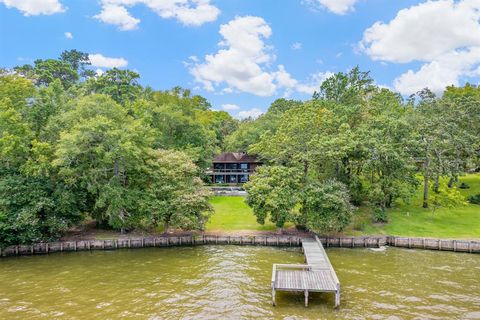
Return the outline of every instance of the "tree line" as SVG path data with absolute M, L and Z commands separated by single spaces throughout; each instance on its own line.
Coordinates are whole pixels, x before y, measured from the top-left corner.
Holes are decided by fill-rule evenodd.
M 323 232 L 337 232 L 349 225 L 355 206 L 367 206 L 372 209 L 374 221 L 384 222 L 388 220 L 387 209 L 399 202 L 409 203 L 418 188 L 423 184 L 423 207 L 434 210 L 441 206 L 452 206 L 463 203 L 464 199 L 453 186 L 462 173 L 480 168 L 480 87 L 468 84 L 463 87 L 447 87 L 440 98 L 426 88 L 404 100 L 399 94 L 375 85 L 368 72 L 361 72 L 358 67 L 346 73 L 338 73 L 324 81 L 310 101 L 276 100 L 264 115 L 255 120 L 248 120 L 241 123 L 238 129 L 226 138 L 226 149 L 231 150 L 244 149 L 261 157 L 266 163 L 246 186 L 249 195 L 247 199 L 261 224 L 268 215 L 281 229 L 288 220 L 312 230 Z
M 111 69 L 98 76 L 89 67 L 88 54 L 73 50 L 63 52 L 58 59 L 36 60 L 34 64 L 16 67 L 12 70 L 1 69 L 0 82 L 0 246 L 56 239 L 71 227 L 91 217 L 102 227 L 122 230 L 163 228 L 202 229 L 212 210 L 208 202 L 209 193 L 203 186 L 202 175 L 215 153 L 220 152 L 224 138 L 239 125 L 227 112 L 213 111 L 206 99 L 179 87 L 166 91 L 156 91 L 138 84 L 139 74 L 129 70 Z
M 224 151 L 245 151 L 259 156 L 265 163 L 245 186 L 248 191 L 247 203 L 251 206 L 260 224 L 270 218 L 280 229 L 289 221 L 313 231 L 329 232 L 342 230 L 350 221 L 356 206 L 365 205 L 372 207 L 377 221 L 387 220 L 386 209 L 401 201 L 408 202 L 420 185 L 424 185 L 424 208 L 457 204 L 460 198 L 453 185 L 462 173 L 479 167 L 480 139 L 480 88 L 476 86 L 450 87 L 439 98 L 426 89 L 406 99 L 387 89 L 376 86 L 368 73 L 355 68 L 347 73 L 338 73 L 323 82 L 318 91 L 307 101 L 280 99 L 273 102 L 266 113 L 256 119 L 235 120 L 226 112 L 214 110 L 206 99 L 180 87 L 161 91 L 139 85 L 139 73 L 114 68 L 98 75 L 91 69 L 88 54 L 76 50 L 64 51 L 57 59 L 36 60 L 34 64 L 0 70 L 0 246 L 57 239 L 74 225 L 93 218 L 99 226 L 123 231 L 159 228 L 203 229 L 212 211 L 208 200 L 210 195 L 202 180 L 214 154 Z

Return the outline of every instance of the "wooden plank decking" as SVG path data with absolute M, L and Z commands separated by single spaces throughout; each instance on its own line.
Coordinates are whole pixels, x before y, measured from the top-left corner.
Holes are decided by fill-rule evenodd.
M 309 238 L 302 240 L 302 247 L 307 265 L 274 264 L 272 275 L 272 301 L 275 306 L 275 295 L 276 291 L 295 291 L 304 292 L 305 296 L 305 306 L 308 306 L 308 296 L 309 292 L 331 292 L 335 293 L 335 307 L 338 307 L 340 303 L 340 283 L 324 249 L 319 239 L 315 235 L 315 239 Z

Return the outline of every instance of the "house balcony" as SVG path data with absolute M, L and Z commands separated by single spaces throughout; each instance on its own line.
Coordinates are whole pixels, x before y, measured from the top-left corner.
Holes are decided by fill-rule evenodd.
M 207 175 L 222 174 L 250 174 L 254 172 L 256 170 L 252 169 L 209 169 L 205 171 Z

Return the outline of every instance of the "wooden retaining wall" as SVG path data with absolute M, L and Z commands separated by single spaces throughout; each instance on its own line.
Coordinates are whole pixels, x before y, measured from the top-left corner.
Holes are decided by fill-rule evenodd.
M 173 246 L 218 244 L 245 245 L 268 246 L 301 246 L 301 241 L 302 237 L 294 236 L 228 236 L 206 235 L 194 236 L 189 235 L 183 236 L 148 237 L 144 238 L 111 239 L 107 240 L 89 240 L 63 241 L 48 243 L 39 243 L 31 245 L 23 245 L 11 246 L 4 249 L 0 249 L 0 257 L 22 255 L 44 254 L 56 252 L 88 251 L 93 250 L 111 250 L 123 248 L 167 247 Z
M 396 247 L 433 250 L 448 251 L 474 253 L 480 253 L 480 241 L 468 240 L 443 239 L 425 238 L 415 238 L 391 236 L 386 236 L 382 237 L 319 237 L 322 243 L 326 247 L 347 247 L 351 248 L 360 247 L 378 247 L 386 245 Z
M 302 236 L 284 236 L 268 235 L 246 236 L 190 235 L 185 236 L 173 236 L 119 239 L 63 241 L 47 243 L 39 243 L 31 245 L 25 245 L 11 246 L 0 250 L 0 257 L 23 255 L 44 254 L 58 252 L 86 251 L 95 250 L 111 250 L 123 248 L 168 247 L 173 246 L 219 244 L 269 246 L 301 246 Z M 476 253 L 480 253 L 480 241 L 435 239 L 427 238 L 412 238 L 388 236 L 380 237 L 318 237 L 325 247 L 368 248 L 378 247 L 386 245 L 407 248 Z
M 385 236 L 381 237 L 374 237 L 376 236 L 368 237 L 324 237 L 318 236 L 319 239 L 325 247 L 335 247 L 358 248 L 377 248 L 381 246 L 388 245 L 388 237 Z
M 480 253 L 480 241 L 445 239 L 419 238 L 398 237 L 394 236 L 389 236 L 387 241 L 388 245 L 398 247 L 408 248 L 423 249 L 433 250 L 448 251 L 460 252 L 475 253 Z

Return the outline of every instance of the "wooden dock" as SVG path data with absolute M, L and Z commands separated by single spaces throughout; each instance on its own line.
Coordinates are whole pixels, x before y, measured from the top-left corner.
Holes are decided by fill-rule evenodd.
M 277 264 L 273 264 L 272 281 L 272 301 L 274 306 L 276 304 L 275 297 L 277 291 L 285 291 L 304 292 L 305 298 L 305 306 L 308 306 L 308 298 L 309 292 L 330 292 L 335 293 L 335 308 L 339 307 L 340 303 L 340 283 L 320 240 L 315 235 L 315 238 L 307 238 L 302 240 L 302 247 L 305 257 L 306 264 L 297 265 Z

